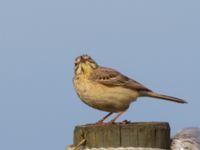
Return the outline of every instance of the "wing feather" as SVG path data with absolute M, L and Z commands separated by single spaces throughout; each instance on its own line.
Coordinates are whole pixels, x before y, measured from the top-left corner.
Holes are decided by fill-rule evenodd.
M 139 90 L 152 91 L 150 90 L 141 84 L 136 81 L 131 79 L 115 70 L 110 68 L 100 67 L 99 67 L 96 69 L 90 74 L 89 79 L 90 80 L 109 86 L 121 86 L 135 90 L 141 91 Z

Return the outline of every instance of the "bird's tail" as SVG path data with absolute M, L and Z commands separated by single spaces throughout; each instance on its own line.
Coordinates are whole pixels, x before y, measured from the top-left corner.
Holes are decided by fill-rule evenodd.
M 186 101 L 178 98 L 165 95 L 163 95 L 150 91 L 141 91 L 140 94 L 141 96 L 145 96 L 149 97 L 156 98 L 160 99 L 174 102 L 180 103 L 184 104 L 182 103 L 188 103 Z

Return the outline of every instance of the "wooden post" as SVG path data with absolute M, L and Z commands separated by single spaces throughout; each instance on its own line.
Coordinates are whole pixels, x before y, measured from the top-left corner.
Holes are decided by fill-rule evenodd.
M 103 148 L 112 147 L 137 147 L 154 148 L 169 149 L 170 141 L 170 128 L 168 123 L 162 122 L 147 122 L 143 123 L 132 123 L 124 124 L 102 125 L 90 125 L 76 126 L 74 132 L 74 146 L 78 145 L 84 138 L 86 140 L 85 145 L 87 147 L 92 148 L 96 148 L 105 147 Z

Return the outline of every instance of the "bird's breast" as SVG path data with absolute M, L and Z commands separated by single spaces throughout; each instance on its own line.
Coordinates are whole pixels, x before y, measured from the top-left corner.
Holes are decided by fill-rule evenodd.
M 87 79 L 79 78 L 75 78 L 74 81 L 74 86 L 76 90 L 77 93 L 82 101 L 88 105 L 97 109 L 104 110 L 102 111 L 115 112 L 122 111 L 126 110 L 129 106 L 130 103 L 135 100 L 138 96 L 138 92 L 136 91 L 119 86 L 108 86 L 101 84 L 97 82 L 91 81 Z

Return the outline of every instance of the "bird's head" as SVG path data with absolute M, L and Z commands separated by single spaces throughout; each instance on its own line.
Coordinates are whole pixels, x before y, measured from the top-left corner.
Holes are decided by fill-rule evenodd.
M 88 55 L 80 55 L 82 56 L 78 56 L 75 60 L 74 67 L 74 72 L 76 75 L 81 74 L 89 74 L 90 72 L 98 67 L 98 64 Z

